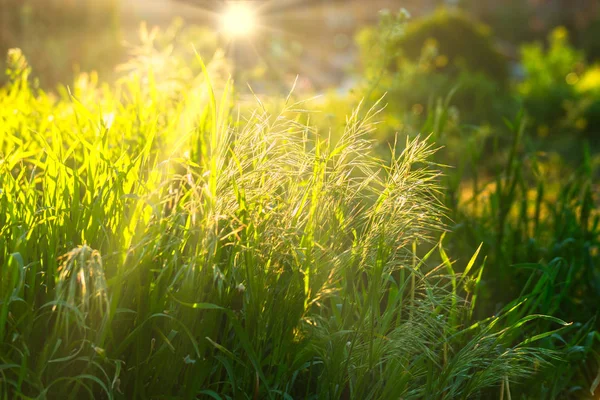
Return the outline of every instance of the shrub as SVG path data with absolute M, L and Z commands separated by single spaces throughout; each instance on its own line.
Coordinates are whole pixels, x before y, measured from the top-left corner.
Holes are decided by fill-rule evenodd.
M 376 101 L 385 93 L 389 111 L 386 125 L 390 131 L 388 137 L 393 139 L 393 132 L 419 130 L 429 119 L 434 118 L 432 112 L 439 101 L 449 101 L 452 113 L 448 115 L 446 128 L 455 129 L 458 124 L 494 124 L 501 123 L 501 116 L 515 112 L 516 103 L 510 96 L 505 85 L 481 69 L 473 68 L 465 63 L 455 63 L 458 56 L 454 49 L 449 56 L 443 43 L 432 40 L 423 40 L 419 45 L 419 52 L 416 57 L 405 57 L 401 43 L 416 29 L 413 25 L 420 26 L 421 22 L 406 23 L 406 14 L 402 13 L 395 15 L 383 13 L 378 26 L 364 29 L 357 36 L 363 69 L 364 85 L 359 94 L 367 97 L 369 101 Z M 457 18 L 462 21 L 466 18 L 460 14 L 443 10 L 431 18 L 444 20 Z M 489 51 L 495 51 L 491 45 L 491 38 L 486 36 L 490 46 Z M 502 60 L 502 65 L 506 66 L 506 61 Z
M 391 46 L 397 47 L 403 56 L 414 62 L 420 59 L 423 48 L 429 43 L 435 44 L 439 52 L 439 57 L 436 61 L 436 69 L 449 72 L 466 70 L 474 72 L 479 72 L 496 82 L 504 83 L 508 76 L 508 66 L 506 58 L 497 50 L 489 27 L 475 21 L 467 15 L 455 10 L 440 9 L 432 15 L 416 20 L 407 24 L 404 32 Z M 398 63 L 402 63 L 401 57 Z

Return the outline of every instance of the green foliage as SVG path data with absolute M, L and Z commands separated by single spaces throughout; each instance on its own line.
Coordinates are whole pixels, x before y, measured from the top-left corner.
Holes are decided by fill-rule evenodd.
M 386 101 L 396 121 L 387 121 L 392 132 L 411 126 L 417 126 L 425 121 L 436 99 L 445 97 L 452 92 L 453 96 L 452 103 L 457 121 L 465 123 L 499 122 L 499 116 L 514 111 L 514 103 L 505 89 L 507 62 L 494 48 L 488 31 L 457 12 L 441 10 L 434 15 L 423 20 L 406 23 L 407 15 L 401 12 L 397 16 L 387 13 L 383 14 L 377 27 L 364 28 L 356 38 L 361 51 L 362 71 L 367 87 L 362 91 L 369 100 L 374 101 L 386 93 Z M 469 35 L 460 30 L 470 30 L 476 43 L 469 43 Z M 485 66 L 487 61 L 494 65 L 493 70 Z M 457 33 L 462 36 L 461 40 L 454 40 Z M 447 34 L 445 30 L 456 31 L 456 33 Z
M 440 9 L 433 14 L 406 24 L 403 34 L 389 41 L 390 48 L 397 49 L 401 56 L 396 61 L 396 66 L 401 67 L 404 58 L 414 62 L 420 60 L 423 47 L 434 46 L 439 50 L 436 68 L 441 71 L 455 73 L 464 70 L 481 73 L 492 80 L 501 83 L 506 82 L 508 71 L 507 60 L 495 47 L 490 29 L 486 26 L 473 20 L 468 15 L 455 10 Z
M 568 32 L 563 28 L 557 28 L 549 37 L 549 47 L 546 52 L 541 43 L 525 45 L 521 49 L 523 65 L 525 70 L 526 78 L 519 86 L 518 90 L 524 98 L 525 105 L 533 117 L 548 124 L 553 124 L 565 113 L 556 112 L 562 109 L 565 101 L 572 101 L 576 94 L 574 83 L 576 83 L 578 74 L 582 73 L 584 69 L 584 55 L 570 46 L 568 42 Z
M 525 118 L 521 114 L 516 121 L 507 123 L 509 130 L 498 135 L 501 139 L 511 133 L 512 141 L 505 143 L 496 140 L 492 152 L 503 155 L 493 164 L 490 177 L 481 168 L 486 154 L 476 142 L 472 147 L 467 143 L 462 147 L 463 152 L 450 159 L 458 168 L 448 174 L 446 205 L 452 211 L 451 218 L 456 224 L 447 246 L 453 253 L 467 256 L 483 242 L 483 251 L 488 255 L 487 266 L 481 282 L 484 292 L 478 311 L 480 316 L 484 316 L 527 299 L 528 303 L 516 315 L 521 317 L 530 313 L 551 315 L 573 321 L 573 325 L 559 334 L 544 339 L 542 343 L 546 348 L 567 351 L 569 362 L 558 366 L 534 386 L 523 391 L 533 398 L 565 398 L 568 392 L 587 399 L 587 387 L 593 394 L 600 364 L 599 317 L 595 300 L 600 294 L 600 274 L 598 270 L 600 239 L 600 215 L 597 211 L 597 195 L 594 191 L 594 178 L 598 171 L 598 160 L 593 160 L 588 149 L 579 168 L 574 170 L 565 165 L 560 155 L 536 151 Z M 541 319 L 533 330 L 545 331 L 551 328 Z M 438 143 L 445 143 L 449 138 L 438 136 Z M 510 148 L 506 155 L 502 151 L 502 147 Z
M 204 73 L 187 81 L 187 86 L 159 85 L 152 68 L 135 73 L 114 86 L 99 85 L 88 75 L 77 80 L 70 91 L 48 94 L 29 86 L 27 64 L 15 51 L 11 83 L 0 91 L 0 379 L 3 398 L 358 398 L 472 398 L 502 390 L 543 369 L 558 353 L 531 347 L 554 332 L 529 331 L 528 326 L 539 319 L 551 322 L 552 330 L 569 325 L 556 318 L 521 314 L 528 302 L 502 310 L 493 317 L 476 323 L 471 317 L 478 296 L 483 266 L 474 254 L 460 277 L 441 244 L 419 259 L 416 245 L 426 245 L 443 227 L 437 168 L 431 161 L 435 149 L 419 139 L 411 140 L 385 164 L 373 151 L 372 133 L 378 108 L 352 113 L 339 140 L 333 141 L 305 123 L 304 105 L 287 98 L 281 111 L 271 114 L 261 105 L 241 123 L 231 117 L 231 84 L 209 84 L 208 76 L 219 64 L 196 64 Z M 442 265 L 436 269 L 432 254 L 437 250 Z
M 32 68 L 21 50 L 12 49 L 7 57 L 7 85 L 0 89 L 0 398 L 279 398 L 434 399 L 463 398 L 597 398 L 600 382 L 600 326 L 597 303 L 600 293 L 600 219 L 596 179 L 600 162 L 594 148 L 581 144 L 574 164 L 558 154 L 576 131 L 591 135 L 600 123 L 600 68 L 586 64 L 582 53 L 570 47 L 564 29 L 553 32 L 548 50 L 539 43 L 522 48 L 526 79 L 512 86 L 483 69 L 481 59 L 467 64 L 462 43 L 422 39 L 413 57 L 398 44 L 424 30 L 446 32 L 420 21 L 406 25 L 407 13 L 383 14 L 378 28 L 364 30 L 358 37 L 364 69 L 358 89 L 347 95 L 330 95 L 315 106 L 289 96 L 249 105 L 238 100 L 229 76 L 230 67 L 211 32 L 174 24 L 164 31 L 142 27 L 139 40 L 115 84 L 103 84 L 96 73 L 80 74 L 71 85 L 46 94 L 32 78 Z M 434 17 L 441 25 L 466 24 L 479 43 L 490 42 L 490 35 L 461 15 L 442 10 Z M 513 122 L 500 119 L 515 112 L 511 95 L 518 95 L 526 108 Z M 210 61 L 204 66 L 189 42 Z M 245 78 L 262 72 L 244 70 L 235 75 Z M 389 105 L 381 113 L 383 92 Z M 420 132 L 432 133 L 426 138 L 414 138 Z
M 534 120 L 539 135 L 545 137 L 551 134 L 555 137 L 583 132 L 592 137 L 596 136 L 598 123 L 600 122 L 600 94 L 598 90 L 600 83 L 598 77 L 597 68 L 588 66 L 586 62 L 584 53 L 576 49 L 569 44 L 568 31 L 564 28 L 557 28 L 548 37 L 548 49 L 544 49 L 541 43 L 536 43 L 523 46 L 521 51 L 523 66 L 525 70 L 525 80 L 518 84 L 518 92 L 522 96 L 525 107 Z
M 573 143 L 572 135 L 584 131 L 592 135 L 598 124 L 594 119 L 600 84 L 598 67 L 587 67 L 582 53 L 568 45 L 566 31 L 559 29 L 552 34 L 550 48 L 545 50 L 538 44 L 524 46 L 523 59 L 526 76 L 513 93 L 508 85 L 500 89 L 501 96 L 518 95 L 534 121 L 532 125 L 522 113 L 516 121 L 505 124 L 498 120 L 499 115 L 513 115 L 511 103 L 503 100 L 497 108 L 492 89 L 487 92 L 474 84 L 469 91 L 462 91 L 458 83 L 465 76 L 476 82 L 480 78 L 466 70 L 460 75 L 439 71 L 435 62 L 442 52 L 434 42 L 426 43 L 417 62 L 402 61 L 392 73 L 388 67 L 400 53 L 389 52 L 388 44 L 406 35 L 401 13 L 398 17 L 385 16 L 378 28 L 365 31 L 358 37 L 365 66 L 366 87 L 362 92 L 372 101 L 385 90 L 388 94 L 390 116 L 384 126 L 407 133 L 432 132 L 431 140 L 445 148 L 434 157 L 437 162 L 457 167 L 447 170 L 445 180 L 445 203 L 455 224 L 446 242 L 447 250 L 463 259 L 469 257 L 483 243 L 483 252 L 487 255 L 486 268 L 481 278 L 475 314 L 481 318 L 526 300 L 509 325 L 531 313 L 552 315 L 575 323 L 559 334 L 546 337 L 539 342 L 543 347 L 568 353 L 568 362 L 556 365 L 553 373 L 538 377 L 535 385 L 515 386 L 510 387 L 526 398 L 585 398 L 596 390 L 600 365 L 599 318 L 596 301 L 600 293 L 598 269 L 600 237 L 597 193 L 594 186 L 598 163 L 578 140 Z M 545 332 L 552 329 L 544 319 L 531 325 L 532 331 Z M 466 102 L 460 97 L 471 93 L 477 95 L 476 101 Z M 560 154 L 582 161 L 570 166 Z M 551 132 L 561 132 L 550 141 L 539 141 Z M 485 118 L 486 111 L 496 119 Z M 464 122 L 474 122 L 478 125 L 467 126 Z

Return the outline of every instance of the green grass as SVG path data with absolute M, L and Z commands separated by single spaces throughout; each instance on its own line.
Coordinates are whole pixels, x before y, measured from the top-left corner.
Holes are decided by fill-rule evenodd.
M 511 387 L 547 371 L 551 363 L 562 365 L 560 352 L 535 346 L 570 326 L 556 317 L 539 315 L 526 297 L 479 321 L 472 317 L 482 294 L 483 254 L 473 252 L 460 266 L 452 262 L 438 239 L 446 227 L 439 168 L 432 160 L 436 149 L 417 137 L 395 147 L 387 162 L 377 156 L 371 135 L 380 112 L 378 106 L 348 116 L 345 131 L 331 136 L 311 126 L 303 105 L 287 97 L 280 112 L 270 112 L 259 102 L 254 112 L 237 117 L 230 83 L 210 85 L 208 71 L 185 85 L 158 85 L 159 76 L 133 74 L 111 88 L 83 78 L 70 88 L 48 95 L 29 85 L 27 62 L 15 50 L 11 55 L 11 81 L 0 93 L 0 398 L 116 398 L 174 399 L 179 398 L 324 398 L 389 399 L 510 398 Z M 545 320 L 545 331 L 526 329 Z
M 556 367 L 554 374 L 549 374 L 540 390 L 540 396 L 546 398 L 560 398 L 568 396 L 575 398 L 591 398 L 600 382 L 600 321 L 595 299 L 600 295 L 600 276 L 597 265 L 600 234 L 596 195 L 593 188 L 594 172 L 589 152 L 582 155 L 583 164 L 573 171 L 557 165 L 555 156 L 549 163 L 544 154 L 522 148 L 527 123 L 522 121 L 510 126 L 514 134 L 505 164 L 498 167 L 494 173 L 495 181 L 483 179 L 474 168 L 477 160 L 465 169 L 475 171 L 470 180 L 472 186 L 468 196 L 453 195 L 453 219 L 461 222 L 453 229 L 456 235 L 448 245 L 450 249 L 468 254 L 477 243 L 486 243 L 484 249 L 494 270 L 487 268 L 482 284 L 487 292 L 486 306 L 479 310 L 480 315 L 491 313 L 498 304 L 514 304 L 525 297 L 530 302 L 519 311 L 521 316 L 531 313 L 551 315 L 575 322 L 572 326 L 544 340 L 542 344 L 545 348 L 562 349 L 569 354 L 569 362 Z M 460 173 L 449 186 L 449 192 L 455 194 L 461 190 L 456 184 L 461 180 Z M 536 330 L 544 331 L 550 328 L 544 320 L 538 320 Z

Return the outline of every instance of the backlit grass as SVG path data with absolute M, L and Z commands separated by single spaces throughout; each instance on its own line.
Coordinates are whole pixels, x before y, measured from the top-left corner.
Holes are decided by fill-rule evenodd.
M 54 95 L 30 87 L 27 63 L 18 51 L 11 52 L 11 83 L 0 90 L 0 394 L 4 398 L 157 398 L 251 398 L 462 399 L 509 396 L 510 385 L 545 370 L 548 362 L 560 363 L 556 352 L 532 347 L 568 323 L 553 317 L 521 312 L 526 298 L 479 322 L 471 318 L 478 299 L 485 255 L 477 253 L 463 263 L 466 272 L 460 276 L 438 240 L 445 226 L 438 166 L 431 161 L 436 149 L 418 137 L 398 146 L 385 163 L 376 155 L 370 134 L 376 128 L 379 106 L 348 116 L 344 131 L 332 136 L 311 126 L 303 105 L 288 97 L 280 111 L 268 112 L 259 101 L 254 112 L 237 117 L 230 83 L 210 85 L 207 72 L 183 86 L 155 84 L 159 76 L 133 74 L 114 86 L 102 86 L 89 77 Z M 525 335 L 527 325 L 539 320 L 550 321 L 546 331 Z M 417 247 L 432 249 L 418 258 Z

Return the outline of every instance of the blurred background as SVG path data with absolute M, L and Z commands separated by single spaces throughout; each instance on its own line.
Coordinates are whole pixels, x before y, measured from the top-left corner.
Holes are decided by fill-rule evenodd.
M 192 44 L 205 60 L 222 59 L 223 75 L 232 75 L 242 93 L 248 83 L 256 93 L 269 94 L 287 93 L 298 75 L 295 93 L 320 94 L 330 113 L 340 116 L 361 98 L 374 101 L 386 93 L 390 113 L 386 125 L 391 133 L 422 125 L 430 115 L 433 102 L 451 96 L 447 103 L 454 119 L 462 124 L 495 125 L 523 108 L 529 115 L 535 135 L 560 148 L 576 146 L 571 135 L 591 139 L 600 121 L 600 0 L 253 0 L 244 1 L 196 0 L 0 0 L 0 53 L 5 55 L 9 48 L 21 48 L 41 89 L 54 89 L 58 83 L 68 84 L 81 72 L 95 71 L 100 82 L 113 82 L 128 72 L 150 66 L 165 79 L 185 79 L 179 70 L 194 60 Z M 241 14 L 252 13 L 252 31 L 233 36 L 223 20 L 232 4 L 244 6 Z M 0 74 L 0 83 L 9 77 Z
M 261 30 L 251 43 L 238 43 L 238 47 L 250 47 L 237 52 L 238 63 L 269 68 L 277 72 L 274 77 L 299 74 L 311 85 L 318 88 L 347 85 L 350 73 L 355 72 L 360 61 L 356 35 L 365 26 L 377 24 L 381 10 L 386 9 L 396 12 L 401 6 L 411 14 L 413 20 L 429 15 L 441 7 L 460 9 L 473 18 L 488 25 L 494 33 L 494 45 L 513 61 L 518 59 L 519 48 L 523 43 L 545 39 L 551 30 L 561 25 L 569 31 L 569 43 L 585 52 L 587 61 L 593 62 L 600 54 L 600 45 L 596 39 L 600 33 L 599 2 L 594 0 L 321 0 L 263 0 L 250 2 L 258 11 Z M 209 28 L 215 35 L 220 12 L 226 7 L 225 1 L 213 0 L 0 0 L 0 51 L 5 55 L 8 48 L 18 47 L 23 50 L 41 83 L 47 87 L 72 78 L 74 71 L 96 69 L 104 79 L 114 78 L 114 66 L 125 59 L 123 41 L 135 42 L 140 23 L 146 20 L 149 26 L 170 27 L 175 19 L 181 18 L 185 25 Z M 191 42 L 211 40 L 205 34 L 190 37 Z

